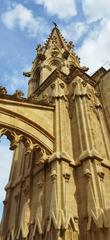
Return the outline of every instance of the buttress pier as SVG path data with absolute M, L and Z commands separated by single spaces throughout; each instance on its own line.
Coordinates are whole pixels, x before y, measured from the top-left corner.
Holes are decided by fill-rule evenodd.
M 14 151 L 13 160 L 8 184 L 5 188 L 6 192 L 6 197 L 4 203 L 4 210 L 1 225 L 1 239 L 4 240 L 103 240 L 110 240 L 110 71 L 103 68 L 98 69 L 91 77 L 86 73 L 89 69 L 85 66 L 81 67 L 79 58 L 74 51 L 74 44 L 71 42 L 66 42 L 57 26 L 55 26 L 44 46 L 38 45 L 36 49 L 37 53 L 30 72 L 25 72 L 24 75 L 29 78 L 28 87 L 28 96 L 26 99 L 16 94 L 12 97 L 5 94 L 0 103 L 0 109 L 6 109 L 10 100 L 10 106 L 12 117 L 19 109 L 19 113 L 13 121 L 11 127 L 4 121 L 1 132 L 1 136 L 5 133 L 11 141 Z M 13 140 L 10 128 L 16 132 L 19 136 L 17 143 Z M 20 116 L 23 117 L 18 127 Z M 23 132 L 23 135 L 19 133 L 19 131 Z M 32 123 L 34 126 L 31 131 Z M 27 124 L 24 123 L 27 118 Z

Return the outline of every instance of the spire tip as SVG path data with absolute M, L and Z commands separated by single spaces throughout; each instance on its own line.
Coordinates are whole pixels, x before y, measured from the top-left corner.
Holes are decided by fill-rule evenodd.
M 57 23 L 52 21 L 52 23 L 53 23 L 55 28 L 58 28 L 58 25 L 56 24 Z

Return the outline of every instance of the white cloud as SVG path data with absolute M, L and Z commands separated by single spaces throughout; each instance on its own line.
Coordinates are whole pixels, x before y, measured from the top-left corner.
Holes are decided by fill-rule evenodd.
M 87 22 L 90 28 L 90 32 L 88 36 L 85 39 L 85 40 L 82 45 L 78 51 L 79 56 L 80 55 L 82 63 L 89 66 L 90 68 L 90 72 L 93 72 L 100 67 L 104 65 L 104 63 L 108 61 L 109 60 L 110 52 L 110 0 L 91 0 L 93 1 L 87 0 L 83 0 L 82 3 L 83 9 L 86 19 Z M 92 24 L 95 20 L 99 22 L 95 23 L 95 28 L 93 29 L 91 28 Z
M 78 54 L 81 58 L 81 61 L 83 65 L 86 65 L 90 67 L 90 72 L 92 72 L 99 68 L 100 67 L 108 60 L 109 60 L 110 52 L 110 20 L 106 19 L 104 20 L 102 20 L 99 26 L 91 32 L 85 40 L 82 46 L 78 50 Z
M 89 21 L 95 21 L 99 19 L 107 17 L 109 18 L 110 16 L 110 0 L 83 0 L 82 2 L 84 13 Z
M 2 21 L 7 28 L 12 30 L 13 29 L 17 27 L 19 27 L 21 31 L 22 31 L 26 30 L 30 36 L 36 37 L 39 32 L 39 30 L 41 34 L 45 34 L 48 28 L 48 27 L 46 23 L 42 17 L 37 17 L 36 19 L 33 15 L 32 11 L 27 8 L 21 4 L 17 4 L 10 9 L 3 13 L 1 17 L 2 19 Z
M 87 32 L 88 28 L 88 25 L 84 22 L 77 22 L 75 23 L 73 22 L 68 25 L 65 25 L 65 27 L 62 27 L 62 33 L 67 40 L 71 40 L 74 39 L 72 40 L 77 41 Z
M 54 15 L 54 14 L 58 16 L 60 19 L 69 18 L 77 14 L 75 2 L 74 0 L 34 0 L 34 2 L 37 2 L 35 3 L 40 4 L 44 6 L 44 7 L 50 15 Z
M 16 69 L 14 70 L 10 73 L 8 72 L 4 73 L 3 78 L 3 83 L 1 80 L 1 85 L 7 88 L 8 94 L 12 94 L 16 91 L 14 90 L 19 90 L 23 92 L 25 95 L 26 96 L 27 96 L 28 86 L 28 82 L 29 78 L 28 80 L 25 76 L 24 77 L 22 73 L 25 72 L 26 72 L 30 71 L 32 66 L 27 64 L 27 65 L 23 67 L 23 68 L 18 71 Z
M 13 71 L 13 72 L 9 74 L 10 73 L 5 73 L 3 77 L 3 84 L 7 89 L 9 94 L 13 94 L 17 89 L 23 91 L 24 94 L 28 93 L 27 92 L 28 81 L 25 77 L 21 75 L 21 72 L 19 72 L 16 70 Z

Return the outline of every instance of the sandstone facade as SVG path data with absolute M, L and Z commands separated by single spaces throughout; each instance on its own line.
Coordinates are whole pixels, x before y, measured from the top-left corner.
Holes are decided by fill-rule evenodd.
M 24 239 L 31 240 L 110 240 L 110 72 L 102 68 L 91 76 L 86 73 L 89 68 L 80 66 L 80 61 L 74 50 L 74 46 L 72 42 L 67 43 L 62 36 L 56 25 L 44 46 L 37 45 L 37 54 L 30 72 L 24 73 L 26 77 L 29 77 L 29 85 L 28 98 L 23 98 L 17 90 L 13 96 L 9 96 L 4 88 L 0 88 L 0 132 L 1 136 L 5 134 L 9 138 L 11 143 L 10 147 L 14 152 L 13 160 L 10 174 L 9 181 L 6 187 L 6 198 L 4 202 L 4 211 L 1 226 L 1 239 L 6 240 Z

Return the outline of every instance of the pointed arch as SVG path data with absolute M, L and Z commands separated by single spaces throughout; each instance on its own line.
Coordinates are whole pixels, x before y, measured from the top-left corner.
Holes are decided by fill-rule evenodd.
M 12 101 L 7 100 L 0 100 L 0 136 L 5 135 L 7 136 L 11 143 L 10 148 L 12 150 L 14 150 L 20 141 L 23 141 L 26 146 L 31 148 L 36 147 L 38 143 L 40 146 L 45 148 L 49 153 L 53 152 L 54 137 L 53 134 L 53 113 L 54 108 L 46 106 L 45 107 L 35 104 L 20 103 Z M 48 124 L 48 119 L 50 119 L 50 121 Z M 44 123 L 47 122 L 47 125 Z

